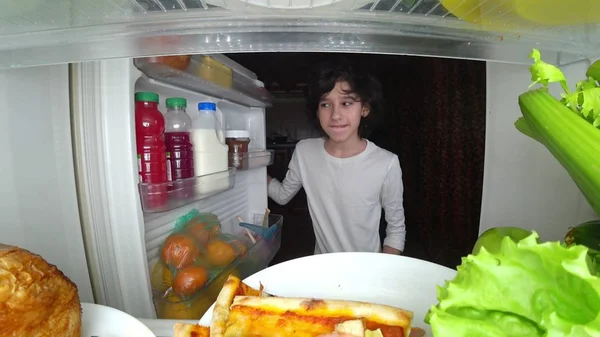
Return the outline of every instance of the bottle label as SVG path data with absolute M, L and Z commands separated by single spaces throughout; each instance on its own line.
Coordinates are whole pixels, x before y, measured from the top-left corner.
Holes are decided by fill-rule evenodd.
M 171 156 L 170 152 L 166 152 L 166 161 L 167 177 L 167 181 L 172 181 L 171 161 Z
M 137 154 L 137 158 L 138 170 L 139 183 L 143 183 L 144 182 L 143 179 L 142 172 L 141 155 L 139 154 Z

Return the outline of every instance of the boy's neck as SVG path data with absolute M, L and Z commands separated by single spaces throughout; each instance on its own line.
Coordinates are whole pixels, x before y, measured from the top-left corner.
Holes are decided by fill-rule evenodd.
M 335 142 L 330 139 L 329 138 L 325 140 L 325 150 L 331 155 L 338 158 L 346 158 L 354 156 L 359 154 L 365 150 L 367 145 L 367 141 L 361 138 L 357 135 L 356 137 L 353 137 L 343 142 Z

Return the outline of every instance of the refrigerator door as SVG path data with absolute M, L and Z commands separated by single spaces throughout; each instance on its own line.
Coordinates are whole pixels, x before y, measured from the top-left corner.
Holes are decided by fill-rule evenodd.
M 133 88 L 139 73 L 132 65 L 130 59 L 116 59 L 73 65 L 72 70 L 73 129 L 82 223 L 84 231 L 93 284 L 97 295 L 96 303 L 109 306 L 124 311 L 137 318 L 154 318 L 155 314 L 152 302 L 145 251 L 144 234 L 144 221 L 136 188 L 138 180 L 135 148 L 133 114 L 134 97 Z
M 262 214 L 267 206 L 266 168 L 262 167 L 236 174 L 234 188 L 210 197 L 193 201 L 165 212 L 144 213 L 140 204 L 135 140 L 134 109 L 134 91 L 150 91 L 159 93 L 162 112 L 165 98 L 182 96 L 195 103 L 206 100 L 219 102 L 220 110 L 225 114 L 238 112 L 243 116 L 242 120 L 250 126 L 253 142 L 258 146 L 265 147 L 264 109 L 237 105 L 201 93 L 203 88 L 196 88 L 196 92 L 179 88 L 172 85 L 153 83 L 135 67 L 132 59 L 125 58 L 76 64 L 72 66 L 72 83 L 73 129 L 78 188 L 82 221 L 92 280 L 96 294 L 96 303 L 119 309 L 137 318 L 152 319 L 156 317 L 150 282 L 150 271 L 159 255 L 160 246 L 173 228 L 176 220 L 194 208 L 219 215 L 223 232 L 231 233 L 238 228 L 236 217 L 241 216 L 248 220 L 256 213 Z M 222 96 L 232 93 L 228 89 Z
M 94 301 L 84 246 L 79 214 L 72 149 L 69 98 L 68 65 L 48 66 L 0 71 L 0 152 L 2 156 L 0 162 L 0 243 L 17 245 L 41 256 L 56 266 L 77 285 L 81 301 L 90 302 Z

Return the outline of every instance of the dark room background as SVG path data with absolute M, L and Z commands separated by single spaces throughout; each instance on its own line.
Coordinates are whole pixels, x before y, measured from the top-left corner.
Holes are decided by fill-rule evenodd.
M 407 238 L 405 255 L 424 259 L 454 268 L 460 263 L 460 257 L 469 253 L 478 235 L 481 206 L 485 141 L 486 73 L 485 63 L 477 61 L 386 55 L 344 54 L 354 64 L 366 68 L 382 82 L 386 109 L 379 127 L 367 138 L 399 156 L 403 174 Z M 276 98 L 273 109 L 267 109 L 267 135 L 273 143 L 266 145 L 276 151 L 275 163 L 267 171 L 277 179 L 283 179 L 294 146 L 292 141 L 285 145 L 272 141 L 282 133 L 269 134 L 277 113 L 291 115 L 281 128 L 294 134 L 290 138 L 294 140 L 317 136 L 316 131 L 294 127 L 305 119 L 301 92 L 311 68 L 325 58 L 339 58 L 341 54 L 313 53 L 256 53 L 252 54 L 228 54 L 229 57 L 256 73 Z M 281 207 L 269 199 L 269 206 L 272 212 L 284 215 L 284 228 L 281 250 L 272 263 L 312 254 L 314 246 L 314 238 L 304 194 L 302 190 L 288 205 Z

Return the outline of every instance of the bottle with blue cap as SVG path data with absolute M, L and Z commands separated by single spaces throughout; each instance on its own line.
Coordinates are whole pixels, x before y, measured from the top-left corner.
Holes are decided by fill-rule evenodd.
M 193 145 L 194 159 L 194 172 L 196 176 L 200 176 L 228 170 L 228 147 L 225 143 L 223 128 L 217 117 L 217 108 L 215 103 L 211 102 L 200 102 L 198 105 L 198 113 L 192 120 L 192 129 L 190 133 L 190 137 Z

